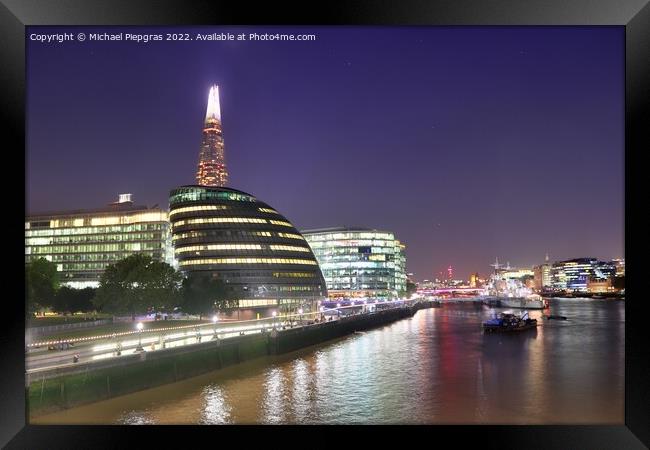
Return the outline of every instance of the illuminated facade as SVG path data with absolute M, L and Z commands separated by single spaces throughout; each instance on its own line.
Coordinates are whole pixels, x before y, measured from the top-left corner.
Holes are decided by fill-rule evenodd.
M 478 273 L 474 273 L 470 275 L 469 284 L 470 288 L 473 288 L 480 287 L 480 277 Z
M 331 298 L 348 297 L 396 297 L 406 294 L 406 268 L 405 245 L 396 240 L 393 233 L 369 229 L 349 228 L 327 228 L 329 229 L 307 230 L 302 232 L 319 262 Z
M 534 277 L 534 288 L 539 291 L 543 291 L 548 289 L 552 287 L 551 269 L 551 265 L 547 263 L 533 267 Z
M 534 276 L 534 272 L 532 269 L 524 268 L 511 268 L 509 265 L 507 268 L 499 270 L 499 275 L 503 278 L 509 280 L 518 280 L 523 281 L 527 278 L 531 278 Z
M 594 293 L 598 294 L 605 293 L 612 293 L 616 291 L 615 287 L 614 287 L 612 282 L 612 278 L 602 279 L 595 278 L 589 277 L 587 283 L 587 291 L 590 293 Z
M 135 253 L 143 253 L 157 260 L 174 265 L 167 213 L 159 208 L 147 208 L 143 206 L 134 206 L 129 194 L 122 194 L 119 201 L 101 209 L 34 214 L 27 217 L 25 223 L 25 251 L 26 263 L 42 257 L 55 263 L 62 283 L 74 288 L 97 287 L 101 276 L 107 266 Z
M 625 260 L 623 259 L 613 259 L 612 262 L 616 268 L 616 277 L 625 276 Z
M 551 269 L 551 282 L 554 290 L 563 291 L 587 292 L 590 278 L 594 280 L 605 280 L 614 276 L 616 272 L 616 268 L 614 264 L 610 262 L 603 262 L 593 258 L 578 258 L 554 263 Z
M 224 151 L 224 145 L 222 132 L 218 86 L 213 85 L 209 92 L 208 105 L 204 124 L 202 142 L 199 157 L 198 167 L 196 175 L 196 181 L 198 185 L 209 186 L 226 186 L 228 179 L 228 173 L 226 169 Z
M 184 272 L 206 272 L 226 282 L 231 298 L 238 300 L 240 309 L 278 309 L 282 312 L 294 312 L 301 306 L 305 311 L 314 310 L 316 302 L 327 297 L 326 286 L 317 261 L 306 241 L 290 222 L 271 207 L 247 193 L 223 187 L 183 186 L 170 191 L 170 210 L 169 214 L 172 230 L 172 240 L 180 270 Z

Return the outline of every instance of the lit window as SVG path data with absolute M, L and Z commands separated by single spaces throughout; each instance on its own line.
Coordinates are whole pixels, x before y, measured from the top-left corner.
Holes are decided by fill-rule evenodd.
M 309 265 L 317 265 L 317 262 L 313 260 L 285 258 L 206 258 L 204 259 L 196 259 L 181 261 L 180 265 L 184 266 L 193 265 L 218 264 L 286 264 Z

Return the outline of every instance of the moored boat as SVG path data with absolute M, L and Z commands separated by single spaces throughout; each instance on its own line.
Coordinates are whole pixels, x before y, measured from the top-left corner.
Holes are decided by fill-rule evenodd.
M 548 307 L 548 301 L 540 296 L 536 294 L 530 294 L 532 295 L 517 297 L 503 297 L 499 299 L 502 307 L 510 308 L 529 309 L 544 309 Z
M 534 329 L 537 327 L 537 319 L 532 319 L 528 316 L 528 312 L 525 312 L 521 317 L 511 313 L 501 313 L 500 315 L 488 320 L 483 323 L 483 329 L 485 333 L 504 332 L 513 332 Z

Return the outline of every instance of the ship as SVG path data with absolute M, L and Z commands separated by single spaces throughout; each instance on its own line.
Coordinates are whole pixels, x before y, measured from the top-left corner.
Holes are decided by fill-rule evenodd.
M 500 265 L 497 259 L 494 265 L 495 269 L 495 273 L 491 276 L 486 289 L 486 294 L 482 298 L 482 303 L 491 306 L 495 306 L 507 308 L 528 309 L 544 309 L 549 307 L 548 301 L 539 295 L 534 293 L 520 281 L 515 279 L 507 279 L 502 277 L 499 271 Z
M 490 319 L 483 323 L 483 329 L 485 333 L 504 332 L 511 332 L 522 331 L 532 329 L 536 329 L 537 325 L 537 319 L 531 319 L 528 315 L 527 311 L 520 316 L 510 313 L 503 313 Z
M 504 297 L 499 299 L 501 307 L 511 308 L 528 309 L 544 309 L 548 307 L 548 301 L 544 299 L 537 294 L 530 294 L 526 296 L 514 297 Z

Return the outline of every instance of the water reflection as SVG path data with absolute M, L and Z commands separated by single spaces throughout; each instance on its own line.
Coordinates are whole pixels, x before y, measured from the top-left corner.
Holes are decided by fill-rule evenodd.
M 265 393 L 262 406 L 262 415 L 261 419 L 262 423 L 283 423 L 287 411 L 286 404 L 286 385 L 282 368 L 278 367 L 274 367 L 267 372 L 264 385 Z
M 481 322 L 491 315 L 492 310 L 463 307 L 444 307 L 419 311 L 413 318 L 290 354 L 247 363 L 192 379 L 35 419 L 32 423 L 192 423 L 215 424 L 229 423 L 298 424 L 321 423 L 339 424 L 426 423 L 559 424 L 576 423 L 623 424 L 624 360 L 624 303 L 576 299 L 552 300 L 550 314 L 566 315 L 567 321 L 543 320 L 539 311 L 531 312 L 531 317 L 538 319 L 538 329 L 514 334 L 481 334 Z
M 221 424 L 232 423 L 231 418 L 231 407 L 228 403 L 224 390 L 221 386 L 215 385 L 209 385 L 203 391 L 202 396 L 204 399 L 204 404 L 201 412 L 202 416 L 200 423 L 207 424 Z
M 142 411 L 130 411 L 125 413 L 120 419 L 118 423 L 126 425 L 141 425 L 154 424 L 157 422 L 151 416 L 148 411 L 144 410 Z

